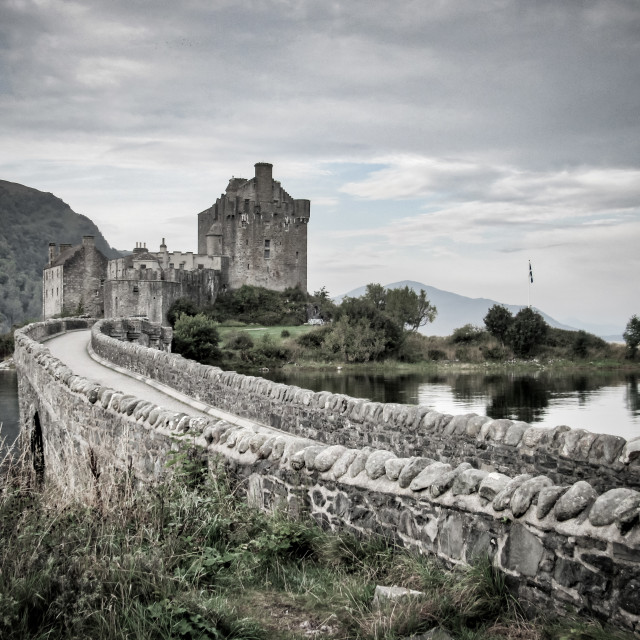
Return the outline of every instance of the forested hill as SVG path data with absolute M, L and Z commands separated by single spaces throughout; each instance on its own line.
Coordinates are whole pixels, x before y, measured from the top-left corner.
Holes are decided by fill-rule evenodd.
M 31 319 L 40 319 L 42 311 L 42 271 L 48 260 L 48 242 L 80 244 L 84 235 L 94 235 L 97 248 L 108 258 L 119 257 L 119 253 L 110 247 L 95 224 L 88 217 L 76 213 L 64 202 L 50 193 L 46 193 L 16 183 L 0 180 L 0 333 L 8 331 L 12 324 Z

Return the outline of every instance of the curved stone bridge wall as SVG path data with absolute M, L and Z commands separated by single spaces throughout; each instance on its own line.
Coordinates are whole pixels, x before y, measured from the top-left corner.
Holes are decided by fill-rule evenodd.
M 559 484 L 585 480 L 601 491 L 617 487 L 640 487 L 640 438 L 628 443 L 624 438 L 561 426 L 550 429 L 504 419 L 496 420 L 472 414 L 454 416 L 432 411 L 429 407 L 378 403 L 327 392 L 314 392 L 197 363 L 175 354 L 146 350 L 135 344 L 122 345 L 108 336 L 112 334 L 126 334 L 127 320 L 105 320 L 97 323 L 92 332 L 92 346 L 97 354 L 118 365 L 143 376 L 153 378 L 198 400 L 299 436 L 330 444 L 339 444 L 350 447 L 368 446 L 392 450 L 396 455 L 409 456 L 426 455 L 451 464 L 469 463 L 473 466 L 505 473 L 543 473 Z
M 131 473 L 140 481 L 155 481 L 165 474 L 167 457 L 185 441 L 199 448 L 210 461 L 222 458 L 236 477 L 246 485 L 248 497 L 262 508 L 283 507 L 293 514 L 306 513 L 329 526 L 392 536 L 404 545 L 430 552 L 451 563 L 471 562 L 477 555 L 488 555 L 505 574 L 521 601 L 541 609 L 562 611 L 565 606 L 600 616 L 627 628 L 640 632 L 640 493 L 628 487 L 599 492 L 583 480 L 557 484 L 550 476 L 496 472 L 476 468 L 467 462 L 448 462 L 423 455 L 411 456 L 379 448 L 323 443 L 299 436 L 169 412 L 150 403 L 101 386 L 75 375 L 36 340 L 69 327 L 65 321 L 32 325 L 16 332 L 16 361 L 19 378 L 23 427 L 27 436 L 35 430 L 34 412 L 40 415 L 46 474 L 65 483 L 96 483 L 96 467 L 102 481 L 115 473 Z M 218 380 L 240 383 L 234 393 L 241 398 L 242 378 L 142 347 L 119 342 L 101 333 L 104 324 L 94 326 L 93 343 L 96 350 L 121 364 L 144 361 L 148 371 L 169 367 L 184 380 L 200 375 L 212 385 Z M 286 414 L 288 396 L 308 407 L 309 392 L 284 389 L 277 385 Z M 324 419 L 332 426 L 331 416 L 341 416 L 351 401 L 340 395 Z M 264 404 L 276 412 L 275 397 Z M 249 393 L 243 401 L 245 410 L 254 397 Z M 217 393 L 226 397 L 224 381 Z

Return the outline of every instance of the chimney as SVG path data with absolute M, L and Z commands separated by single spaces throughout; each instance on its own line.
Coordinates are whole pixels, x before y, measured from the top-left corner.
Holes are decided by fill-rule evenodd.
M 72 247 L 72 244 L 68 243 L 61 243 L 60 246 L 60 253 Z
M 142 242 L 136 242 L 136 245 L 133 251 L 134 254 L 138 254 L 145 253 L 146 249 Z
M 51 265 L 54 261 L 56 257 L 56 243 L 49 242 L 48 251 L 49 265 Z
M 82 242 L 83 246 L 88 247 L 94 247 L 95 245 L 95 239 L 93 235 L 86 235 L 82 237 Z
M 271 202 L 273 198 L 272 175 L 273 164 L 260 162 L 255 164 L 256 200 L 258 203 L 263 202 Z

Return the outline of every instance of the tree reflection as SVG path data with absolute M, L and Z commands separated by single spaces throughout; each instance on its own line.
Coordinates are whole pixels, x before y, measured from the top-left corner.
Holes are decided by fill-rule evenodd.
M 495 419 L 506 418 L 524 421 L 529 423 L 539 421 L 543 418 L 545 411 L 549 404 L 549 392 L 547 387 L 537 379 L 528 376 L 511 379 L 503 377 L 498 384 L 494 383 L 491 393 L 491 399 L 486 408 L 486 415 Z
M 638 388 L 638 379 L 636 374 L 627 375 L 626 382 L 626 404 L 629 411 L 634 415 L 640 415 L 640 394 Z

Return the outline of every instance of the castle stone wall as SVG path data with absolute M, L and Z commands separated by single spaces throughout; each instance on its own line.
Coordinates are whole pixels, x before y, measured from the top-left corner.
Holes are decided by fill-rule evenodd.
M 638 521 L 640 493 L 628 487 L 598 492 L 589 483 L 575 478 L 570 484 L 557 484 L 549 476 L 517 473 L 505 474 L 475 468 L 469 463 L 451 464 L 422 455 L 408 456 L 378 448 L 323 443 L 256 425 L 240 427 L 226 422 L 173 413 L 139 399 L 81 378 L 55 358 L 38 340 L 69 328 L 78 328 L 78 320 L 33 324 L 16 332 L 16 362 L 19 379 L 22 428 L 27 437 L 34 429 L 36 410 L 42 427 L 45 473 L 54 481 L 71 484 L 94 483 L 89 460 L 96 460 L 102 479 L 125 472 L 144 482 L 160 480 L 166 472 L 167 457 L 184 442 L 199 448 L 213 465 L 222 459 L 252 502 L 264 508 L 285 508 L 293 515 L 307 514 L 327 526 L 390 536 L 403 545 L 432 553 L 452 564 L 472 561 L 475 556 L 487 555 L 504 574 L 524 606 L 562 613 L 566 608 L 594 614 L 626 628 L 640 632 L 640 527 Z M 202 370 L 194 362 L 107 337 L 96 324 L 93 331 L 93 346 L 120 363 L 144 359 L 148 369 L 159 371 L 170 364 L 186 378 L 207 375 L 210 384 L 223 375 L 218 369 Z M 285 408 L 289 394 L 308 407 L 312 400 L 302 390 L 279 388 L 280 401 Z M 326 414 L 327 430 L 333 425 Z

